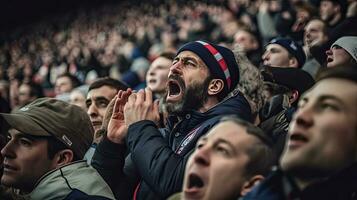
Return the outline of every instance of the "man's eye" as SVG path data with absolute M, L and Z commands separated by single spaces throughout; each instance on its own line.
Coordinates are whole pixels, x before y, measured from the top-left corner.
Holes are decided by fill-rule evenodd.
M 97 106 L 100 108 L 106 108 L 108 104 L 108 102 L 102 101 L 101 101 L 97 103 Z
M 320 108 L 324 110 L 329 110 L 338 111 L 339 110 L 338 106 L 336 106 L 332 104 L 326 103 L 322 103 L 321 105 L 320 103 Z
M 30 146 L 31 144 L 31 142 L 25 139 L 20 139 L 19 142 L 20 144 L 26 146 Z
M 219 146 L 217 146 L 216 149 L 216 151 L 220 153 L 225 156 L 229 156 L 229 151 L 223 147 Z

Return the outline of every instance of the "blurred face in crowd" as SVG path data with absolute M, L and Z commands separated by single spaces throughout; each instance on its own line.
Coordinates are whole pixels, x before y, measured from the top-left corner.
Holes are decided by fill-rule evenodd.
M 328 0 L 324 0 L 320 2 L 319 12 L 320 16 L 320 18 L 324 21 L 328 22 L 333 19 L 338 11 L 336 7 L 336 5 L 332 4 L 334 3 Z
M 275 44 L 271 44 L 267 45 L 266 49 L 262 57 L 263 63 L 265 65 L 273 67 L 297 67 L 297 63 L 296 58 L 292 57 L 289 56 L 289 52 L 283 47 L 281 45 Z M 294 60 L 295 58 L 295 62 Z
M 19 99 L 19 106 L 23 106 L 29 103 L 35 99 L 35 97 L 31 97 L 31 89 L 29 85 L 25 84 L 21 84 L 19 88 L 18 101 Z
M 167 93 L 165 101 L 165 105 L 169 113 L 180 113 L 185 110 L 194 109 L 196 110 L 200 109 L 207 100 L 207 90 L 209 82 L 210 82 L 209 77 L 210 72 L 208 68 L 200 57 L 194 53 L 190 51 L 182 51 L 174 60 L 170 68 L 168 85 L 167 86 Z
M 347 80 L 332 78 L 328 78 L 317 82 L 315 86 L 303 95 L 299 103 L 298 109 L 289 127 L 289 138 L 281 162 L 282 168 L 297 177 L 310 179 L 325 177 L 357 161 L 357 109 L 356 105 L 357 99 L 357 84 Z
M 57 78 L 56 82 L 55 83 L 55 91 L 56 95 L 57 95 L 70 92 L 73 88 L 72 83 L 69 77 L 65 76 Z
M 172 62 L 170 59 L 163 57 L 159 57 L 153 61 L 146 75 L 147 86 L 155 93 L 164 93 L 166 89 L 166 85 L 168 80 L 168 76 Z
M 25 192 L 29 192 L 33 190 L 37 181 L 42 176 L 47 172 L 56 168 L 56 164 L 55 159 L 49 159 L 48 156 L 47 146 L 48 144 L 47 140 L 43 139 L 34 139 L 14 129 L 9 130 L 10 141 L 6 145 L 1 151 L 1 154 L 4 158 L 4 168 L 3 175 L 1 178 L 1 184 L 9 187 L 13 187 L 21 190 Z
M 357 66 L 356 60 L 354 60 L 352 56 L 344 49 L 341 47 L 337 45 L 334 45 L 330 50 L 326 51 L 327 59 L 327 67 L 331 67 L 350 66 Z
M 75 90 L 71 92 L 70 97 L 70 103 L 74 105 L 76 105 L 80 107 L 85 110 L 87 110 L 86 102 L 86 98 L 83 93 L 77 90 Z
M 219 124 L 216 127 L 212 128 L 208 134 L 199 139 L 195 150 L 187 162 L 184 180 L 183 193 L 183 199 L 187 200 L 190 199 L 213 199 L 236 199 L 240 196 L 244 186 L 244 183 L 249 179 L 245 172 L 245 168 L 249 160 L 249 157 L 247 153 L 248 149 L 258 140 L 255 136 L 248 134 L 245 127 L 236 124 L 236 123 L 227 121 Z
M 319 44 L 321 44 L 327 41 L 328 37 L 325 33 L 324 30 L 325 26 L 323 22 L 322 21 L 318 19 L 313 19 L 315 20 L 311 20 L 305 27 L 304 34 L 304 44 L 309 47 Z
M 94 129 L 96 133 L 101 127 L 105 113 L 107 107 L 110 102 L 115 96 L 117 94 L 117 90 L 114 88 L 108 86 L 104 86 L 94 89 L 90 90 L 87 95 L 86 104 L 88 110 L 87 111 Z
M 248 32 L 243 30 L 239 30 L 234 36 L 234 43 L 237 44 L 242 47 L 245 52 L 253 51 L 254 50 L 258 49 L 259 46 L 257 41 L 255 37 Z

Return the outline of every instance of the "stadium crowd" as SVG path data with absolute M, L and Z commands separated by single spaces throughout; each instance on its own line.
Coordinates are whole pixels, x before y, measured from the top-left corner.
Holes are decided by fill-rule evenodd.
M 1 33 L 0 50 L 0 153 L 1 173 L 0 199 L 249 199 L 357 199 L 357 0 L 223 0 L 191 1 L 156 0 L 150 2 L 122 1 L 93 8 L 85 7 Z

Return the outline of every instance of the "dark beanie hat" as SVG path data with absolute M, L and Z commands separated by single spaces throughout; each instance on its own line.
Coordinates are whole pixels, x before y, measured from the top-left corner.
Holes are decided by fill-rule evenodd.
M 190 42 L 185 44 L 178 50 L 176 55 L 183 51 L 190 51 L 198 55 L 204 62 L 208 68 L 210 72 L 212 77 L 216 79 L 223 79 L 224 83 L 223 95 L 225 96 L 235 88 L 239 81 L 239 69 L 234 56 L 233 52 L 229 49 L 225 47 L 217 45 L 203 41 L 196 41 Z
M 300 68 L 304 65 L 306 58 L 305 52 L 303 50 L 302 46 L 293 40 L 288 38 L 274 38 L 267 44 L 276 44 L 280 45 L 286 49 L 287 49 L 288 52 L 297 59 L 298 63 L 298 67 Z

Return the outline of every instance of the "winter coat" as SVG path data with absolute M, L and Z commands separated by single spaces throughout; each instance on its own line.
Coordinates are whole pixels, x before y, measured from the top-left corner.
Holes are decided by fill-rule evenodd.
M 279 169 L 276 170 L 242 199 L 243 200 L 284 200 L 288 199 L 301 200 L 314 200 L 318 199 L 331 200 L 350 200 L 357 199 L 357 162 L 355 164 L 327 178 L 315 183 L 311 184 L 302 190 L 299 189 L 293 179 Z
M 155 124 L 151 121 L 145 120 L 137 122 L 129 126 L 126 143 L 129 150 L 131 159 L 135 169 L 139 177 L 134 178 L 129 174 L 119 170 L 130 160 L 124 161 L 123 157 L 125 149 L 122 145 L 112 143 L 106 138 L 99 144 L 93 157 L 92 164 L 104 178 L 108 182 L 118 199 L 126 199 L 131 197 L 121 195 L 127 191 L 134 191 L 133 199 L 165 199 L 172 194 L 181 190 L 186 162 L 193 151 L 197 141 L 200 137 L 206 134 L 208 130 L 218 123 L 222 116 L 229 115 L 236 115 L 241 118 L 251 122 L 252 118 L 249 104 L 240 92 L 239 93 L 234 96 L 223 101 L 204 113 L 200 113 L 196 111 L 192 111 L 183 116 L 181 120 L 176 123 L 169 117 L 167 128 L 159 130 Z M 133 185 L 127 183 L 126 177 L 137 182 Z M 131 189 L 123 189 L 122 187 L 128 187 L 128 184 Z M 125 166 L 126 170 L 131 167 Z M 121 151 L 120 156 L 117 151 Z M 133 183 L 133 181 L 128 182 Z
M 101 176 L 96 172 L 97 171 L 88 165 L 85 160 L 81 161 L 74 162 L 49 172 L 43 176 L 41 178 L 37 183 L 34 190 L 29 194 L 25 196 L 25 199 L 42 200 L 60 200 L 64 199 L 68 200 L 81 199 L 99 199 L 97 200 L 106 199 L 114 199 L 114 196 L 112 192 Z

